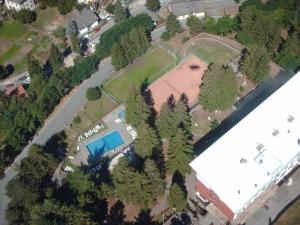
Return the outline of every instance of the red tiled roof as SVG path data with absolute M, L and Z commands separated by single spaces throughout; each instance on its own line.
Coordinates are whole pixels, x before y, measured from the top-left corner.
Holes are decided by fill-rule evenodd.
M 18 86 L 12 86 L 6 87 L 5 92 L 4 92 L 6 96 L 11 96 L 15 91 L 17 95 L 20 96 L 28 97 L 28 94 L 24 88 L 23 85 L 19 84 Z

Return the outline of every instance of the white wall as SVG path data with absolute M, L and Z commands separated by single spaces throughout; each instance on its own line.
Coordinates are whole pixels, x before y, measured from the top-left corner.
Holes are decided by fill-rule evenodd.
M 34 10 L 36 6 L 35 1 L 33 0 L 27 0 L 21 4 L 18 4 L 14 2 L 9 0 L 5 0 L 5 4 L 8 9 L 13 10 L 19 11 L 19 10 L 23 9 Z

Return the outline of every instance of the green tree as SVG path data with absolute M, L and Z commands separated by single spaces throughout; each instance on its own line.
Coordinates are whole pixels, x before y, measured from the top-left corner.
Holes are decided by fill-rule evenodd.
M 264 81 L 267 77 L 270 69 L 269 65 L 270 59 L 267 52 L 265 48 L 261 47 L 255 46 L 245 53 L 241 60 L 240 65 L 240 69 L 242 73 L 245 73 L 248 77 L 250 79 L 256 83 L 258 84 Z
M 86 96 L 89 101 L 93 101 L 98 100 L 101 96 L 101 91 L 99 87 L 95 87 L 87 89 L 86 94 Z
M 49 60 L 51 65 L 54 72 L 57 72 L 59 70 L 63 63 L 63 58 L 62 54 L 58 48 L 57 47 L 57 46 L 52 43 L 50 49 L 50 53 Z
M 237 19 L 229 17 L 230 16 L 224 16 L 217 20 L 216 27 L 217 33 L 219 34 L 226 35 L 231 32 L 237 29 Z
M 15 13 L 15 15 L 16 19 L 20 22 L 24 24 L 31 23 L 35 21 L 37 16 L 36 13 L 36 12 L 25 9 L 22 9 Z
M 170 188 L 168 199 L 167 198 L 168 204 L 169 206 L 176 209 L 176 211 L 182 212 L 180 211 L 182 211 L 187 207 L 187 203 L 186 194 L 181 190 L 180 186 L 175 183 L 173 183 Z
M 171 13 L 172 14 L 169 14 L 166 20 L 166 28 L 170 35 L 173 36 L 177 33 L 181 31 L 181 28 L 179 20 L 177 19 L 175 15 Z
M 75 5 L 76 1 L 74 0 L 60 0 L 59 2 L 58 0 L 57 8 L 59 12 L 61 15 L 65 15 L 73 10 L 73 8 Z
M 202 28 L 200 18 L 199 20 L 196 16 L 192 15 L 190 16 L 189 16 L 187 20 L 187 24 L 189 28 L 189 31 L 191 36 L 195 36 L 197 34 L 201 32 Z
M 0 63 L 0 80 L 5 79 L 7 76 L 7 72 L 6 68 L 2 65 Z
M 109 4 L 105 9 L 108 13 L 113 14 L 115 9 L 115 6 L 113 4 Z
M 300 34 L 296 31 L 292 33 L 282 45 L 282 46 L 277 57 L 277 62 L 278 60 L 279 64 L 288 69 L 293 71 L 298 67 L 300 66 L 300 44 L 299 46 L 300 40 Z
M 163 41 L 167 41 L 171 39 L 171 34 L 167 31 L 165 32 L 163 32 L 161 36 L 161 38 Z
M 117 24 L 123 22 L 127 17 L 127 15 L 126 8 L 122 6 L 121 0 L 117 0 L 116 4 L 115 2 L 114 17 L 115 24 L 116 22 Z
M 184 176 L 185 174 L 189 172 L 190 169 L 189 164 L 192 157 L 192 151 L 191 147 L 188 142 L 187 139 L 185 132 L 180 128 L 178 128 L 177 131 L 173 137 L 171 137 L 168 150 L 167 169 L 172 173 L 176 172 L 177 171 Z
M 151 182 L 153 187 L 155 187 L 153 191 L 155 196 L 159 196 L 163 195 L 165 188 L 165 183 L 161 176 L 160 172 L 156 164 L 152 159 L 148 158 L 147 158 L 144 163 L 144 171 L 146 175 L 147 175 Z
M 128 59 L 125 55 L 125 51 L 122 46 L 118 43 L 115 43 L 112 48 L 111 53 L 112 64 L 116 70 L 119 70 L 125 67 L 128 63 Z
M 166 103 L 164 104 L 163 104 L 160 110 L 160 112 L 156 121 L 156 125 L 158 129 L 159 133 L 162 138 L 168 138 L 173 135 L 176 131 L 177 125 L 175 121 L 174 120 L 174 114 L 173 110 L 170 106 L 170 105 Z
M 126 112 L 125 116 L 126 118 L 126 122 L 133 125 L 134 127 L 138 127 L 139 125 L 142 121 L 147 122 L 148 120 L 150 115 L 150 111 L 149 107 L 146 103 L 144 98 L 140 92 L 139 88 L 133 87 L 130 91 L 126 101 Z
M 201 86 L 200 101 L 201 105 L 206 109 L 210 111 L 213 111 L 218 109 L 222 110 L 228 108 L 234 103 L 234 99 L 237 91 L 237 83 L 235 75 L 231 68 L 229 67 L 220 66 L 216 65 L 212 65 L 204 75 L 203 82 Z
M 112 172 L 112 178 L 115 188 L 116 195 L 122 200 L 130 202 L 134 204 L 143 208 L 149 207 L 153 205 L 155 189 L 152 185 L 151 181 L 146 174 L 138 172 L 134 168 L 130 166 L 128 161 L 126 159 L 122 158 Z
M 182 97 L 176 104 L 174 108 L 174 123 L 177 124 L 177 127 L 182 127 L 180 128 L 184 129 L 189 135 L 191 131 L 191 117 L 189 113 L 189 109 L 187 101 L 186 103 Z
M 146 6 L 149 10 L 154 11 L 158 11 L 160 8 L 161 7 L 160 4 L 159 0 L 147 0 L 146 2 Z
M 135 141 L 135 153 L 143 158 L 150 157 L 153 153 L 156 150 L 160 147 L 160 143 L 156 133 L 154 129 L 149 126 L 145 121 L 141 121 L 137 127 L 137 133 L 138 135 Z

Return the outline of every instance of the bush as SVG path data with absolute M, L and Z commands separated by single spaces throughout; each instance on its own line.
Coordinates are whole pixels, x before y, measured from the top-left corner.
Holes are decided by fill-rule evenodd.
M 214 119 L 214 120 L 210 122 L 210 130 L 213 130 L 217 128 L 220 124 L 218 120 Z
M 82 121 L 80 116 L 76 116 L 73 121 L 75 123 L 73 124 L 78 124 L 82 122 L 80 121 Z
M 46 8 L 46 4 L 42 2 L 39 4 L 40 11 L 41 10 L 45 10 Z
M 24 24 L 29 23 L 31 23 L 35 21 L 37 16 L 36 12 L 24 9 L 22 9 L 18 12 L 16 12 L 15 17 L 18 21 Z
M 164 41 L 166 41 L 170 40 L 171 36 L 171 34 L 167 31 L 165 32 L 161 35 L 161 39 Z
M 109 4 L 105 9 L 108 13 L 113 14 L 115 9 L 115 6 L 113 4 Z
M 98 100 L 101 96 L 101 92 L 99 87 L 95 87 L 93 88 L 89 88 L 86 93 L 86 96 L 89 101 L 91 101 Z
M 182 42 L 183 44 L 190 40 L 190 38 L 191 37 L 187 36 L 182 38 Z
M 79 11 L 81 11 L 86 7 L 85 4 L 80 3 L 76 3 L 75 6 L 75 8 Z

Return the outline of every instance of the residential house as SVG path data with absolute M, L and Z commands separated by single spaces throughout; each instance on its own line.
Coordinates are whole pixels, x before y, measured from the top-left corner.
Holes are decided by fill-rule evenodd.
M 32 10 L 33 11 L 35 9 L 36 5 L 35 0 L 5 0 L 5 4 L 6 6 L 9 10 L 13 10 L 20 11 L 22 9 Z
M 76 1 L 80 4 L 88 4 L 97 2 L 99 0 L 78 0 Z
M 99 18 L 92 10 L 85 8 L 75 16 L 73 18 L 77 26 L 79 37 L 81 37 L 90 33 L 97 27 L 99 23 Z
M 6 96 L 10 96 L 14 94 L 18 94 L 16 95 L 18 96 L 28 97 L 28 94 L 24 88 L 22 84 L 17 85 L 13 85 L 14 84 L 10 85 L 7 85 L 4 91 L 4 93 Z
M 215 17 L 221 17 L 225 15 L 229 15 L 232 16 L 238 13 L 239 7 L 238 3 L 237 5 L 234 0 L 217 0 L 219 1 L 211 0 L 176 0 L 169 3 L 169 11 L 175 15 L 179 20 L 183 20 L 187 19 L 190 15 L 193 15 L 201 19 L 202 18 L 206 15 L 208 16 Z
M 281 181 L 297 167 L 300 165 L 300 107 L 292 101 L 288 100 L 300 94 L 300 71 L 254 109 L 234 126 L 205 150 L 195 159 L 189 164 L 195 173 L 195 192 L 201 202 L 206 203 L 208 210 L 220 218 L 221 213 L 228 220 L 242 224 L 249 215 L 262 206 L 263 202 L 267 200 L 267 196 L 275 194 Z

